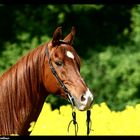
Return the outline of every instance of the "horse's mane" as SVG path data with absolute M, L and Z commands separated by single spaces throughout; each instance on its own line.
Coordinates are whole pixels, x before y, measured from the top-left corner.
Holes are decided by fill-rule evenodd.
M 28 118 L 29 114 L 30 111 L 31 113 L 32 120 L 36 120 L 40 112 L 38 114 L 34 114 L 35 110 L 40 110 L 42 109 L 40 108 L 35 108 L 40 104 L 45 100 L 45 93 L 44 95 L 45 89 L 42 84 L 41 81 L 41 75 L 43 71 L 43 67 L 45 59 L 45 49 L 46 44 L 36 48 L 23 57 L 7 71 L 0 77 L 0 134 L 19 133 L 17 134 L 21 134 L 25 132 L 17 132 L 18 128 L 19 129 L 24 127 L 26 129 L 30 126 L 26 126 L 28 120 L 25 120 L 25 122 L 23 122 L 23 118 Z M 44 100 L 40 101 L 40 98 Z

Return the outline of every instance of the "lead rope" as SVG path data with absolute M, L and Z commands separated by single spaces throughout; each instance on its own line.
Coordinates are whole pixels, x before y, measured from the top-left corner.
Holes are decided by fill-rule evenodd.
M 91 128 L 92 122 L 90 118 L 91 112 L 90 110 L 87 110 L 87 118 L 86 122 L 87 128 L 87 136 L 88 136 L 91 130 Z
M 78 130 L 78 124 L 76 120 L 76 111 L 75 113 L 74 108 L 72 112 L 72 117 L 73 119 L 69 122 L 67 130 L 69 133 L 69 129 L 72 122 L 73 122 L 73 123 L 75 130 L 75 136 L 77 136 Z M 91 111 L 89 110 L 87 110 L 87 118 L 86 122 L 87 128 L 87 137 L 92 129 L 91 128 L 92 122 L 90 118 L 91 114 Z
M 73 123 L 75 130 L 75 136 L 77 136 L 78 130 L 78 124 L 76 120 L 76 113 L 73 108 L 72 115 L 72 120 L 69 122 L 67 130 L 69 133 L 69 129 L 72 122 L 73 122 Z

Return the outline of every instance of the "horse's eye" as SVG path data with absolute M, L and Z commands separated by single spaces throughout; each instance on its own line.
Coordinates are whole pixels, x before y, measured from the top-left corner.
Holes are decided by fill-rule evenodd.
M 60 61 L 56 61 L 55 64 L 58 66 L 62 66 L 63 64 L 63 62 L 59 60 Z

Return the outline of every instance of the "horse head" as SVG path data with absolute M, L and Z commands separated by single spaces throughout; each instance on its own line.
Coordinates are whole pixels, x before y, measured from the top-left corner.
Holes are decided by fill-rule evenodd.
M 49 83 L 52 84 L 48 86 L 48 84 L 46 81 L 45 85 L 46 89 L 47 89 L 51 92 L 59 95 L 65 98 L 66 99 L 67 97 L 64 90 L 63 89 L 60 85 L 60 82 L 66 87 L 73 98 L 74 103 L 78 110 L 84 111 L 90 108 L 93 102 L 93 95 L 91 92 L 83 79 L 80 74 L 80 58 L 73 47 L 73 41 L 76 31 L 74 27 L 72 27 L 71 31 L 62 41 L 62 31 L 61 27 L 59 27 L 54 31 L 53 35 L 53 39 L 48 43 L 47 50 L 49 55 L 47 59 L 51 64 L 51 66 L 49 65 L 51 67 L 54 69 L 57 76 L 54 75 L 56 74 L 52 74 L 48 75 L 46 72 L 45 76 L 47 77 L 51 77 Z M 46 68 L 48 65 L 48 63 L 45 65 L 47 65 Z

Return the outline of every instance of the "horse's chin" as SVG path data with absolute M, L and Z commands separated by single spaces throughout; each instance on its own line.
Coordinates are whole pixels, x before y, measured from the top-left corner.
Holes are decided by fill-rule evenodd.
M 89 106 L 83 105 L 76 105 L 76 108 L 80 111 L 84 111 L 88 110 L 93 106 L 91 105 L 87 105 Z
M 85 111 L 91 108 L 89 107 L 81 106 L 77 108 L 79 111 Z
M 76 102 L 78 101 L 74 100 L 74 104 L 76 108 L 80 111 L 84 111 L 88 110 L 92 107 L 93 101 L 90 102 L 86 104 L 82 104 L 81 102 Z

